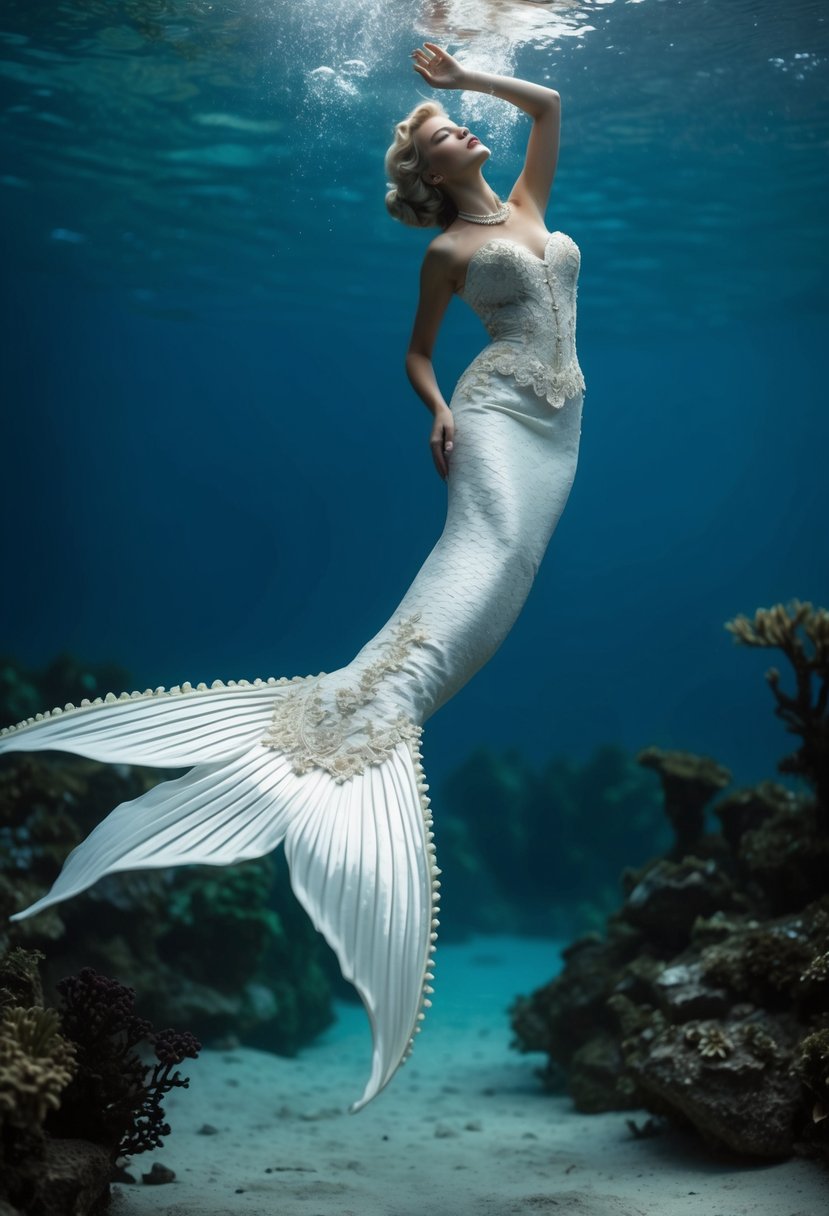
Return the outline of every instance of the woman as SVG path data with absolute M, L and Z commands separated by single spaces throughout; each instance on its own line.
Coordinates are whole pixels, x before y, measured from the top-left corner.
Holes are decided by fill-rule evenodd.
M 433 103 L 419 106 L 398 126 L 385 163 L 394 183 L 386 199 L 390 212 L 405 223 L 443 228 L 427 250 L 407 367 L 412 383 L 435 417 L 430 443 L 436 467 L 449 486 L 445 529 L 392 617 L 345 668 L 315 676 L 180 686 L 69 704 L 2 732 L 0 751 L 58 748 L 108 762 L 195 767 L 114 810 L 67 859 L 50 892 L 11 919 L 27 917 L 117 871 L 195 863 L 223 865 L 264 855 L 284 841 L 294 893 L 337 954 L 344 976 L 357 987 L 370 1018 L 374 1048 L 369 1083 L 351 1111 L 359 1110 L 385 1086 L 409 1054 L 430 1000 L 440 887 L 419 745 L 423 722 L 462 687 L 499 647 L 520 612 L 572 484 L 577 462 L 584 383 L 575 354 L 575 305 L 580 253 L 568 236 L 544 228 L 544 214 L 558 158 L 559 94 L 528 82 L 468 71 L 436 44 L 414 51 L 414 69 L 433 87 L 486 91 L 527 111 L 533 119 L 525 165 L 504 205 L 481 175 L 490 150 Z M 464 372 L 447 406 L 434 377 L 430 351 L 451 294 L 457 293 L 481 316 L 493 340 Z

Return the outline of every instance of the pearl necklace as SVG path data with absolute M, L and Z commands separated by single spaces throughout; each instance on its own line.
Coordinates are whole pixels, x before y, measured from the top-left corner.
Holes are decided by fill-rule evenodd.
M 458 211 L 457 216 L 465 221 L 488 225 L 498 224 L 503 222 L 509 217 L 511 210 L 509 202 L 500 205 L 499 209 L 495 212 L 479 215 Z

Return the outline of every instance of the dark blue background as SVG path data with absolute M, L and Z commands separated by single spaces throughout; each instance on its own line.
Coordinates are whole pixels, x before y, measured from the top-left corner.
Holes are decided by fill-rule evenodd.
M 327 671 L 346 663 L 392 612 L 443 527 L 445 493 L 428 456 L 429 416 L 406 382 L 403 365 L 426 235 L 394 225 L 383 210 L 382 158 L 392 123 L 418 99 L 405 54 L 429 32 L 398 4 L 372 42 L 371 5 L 356 5 L 351 26 L 305 26 L 299 58 L 285 43 L 299 6 L 251 10 L 249 29 L 220 14 L 165 27 L 166 37 L 147 39 L 128 4 L 47 21 L 39 6 L 9 4 L 5 17 L 3 222 L 7 240 L 3 295 L 3 651 L 36 665 L 66 648 L 90 660 L 115 659 L 134 673 L 134 686 Z M 708 751 L 746 781 L 768 776 L 789 746 L 761 673 L 780 657 L 736 647 L 722 625 L 733 615 L 794 597 L 829 604 L 825 293 L 826 85 L 825 31 L 816 6 L 690 6 L 646 0 L 641 5 L 580 6 L 595 28 L 577 37 L 445 39 L 458 52 L 556 84 L 564 101 L 563 151 L 547 226 L 567 230 L 582 247 L 578 350 L 587 381 L 580 466 L 570 501 L 521 620 L 491 663 L 426 727 L 425 762 L 434 781 L 478 744 L 517 745 L 537 761 L 557 752 L 582 757 L 603 741 Z M 485 335 L 456 300 L 441 335 L 435 363 L 445 395 Z M 486 109 L 479 123 L 493 134 L 490 179 L 503 193 L 519 166 L 527 128 Z M 340 74 L 342 96 L 326 93 L 309 71 L 353 53 L 365 58 L 364 75 Z M 439 98 L 463 118 L 458 94 Z

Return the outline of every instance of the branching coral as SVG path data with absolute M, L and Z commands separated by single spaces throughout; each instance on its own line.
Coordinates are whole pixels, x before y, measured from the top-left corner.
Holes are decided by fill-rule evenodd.
M 725 624 L 737 643 L 751 646 L 781 649 L 793 667 L 796 686 L 794 695 L 789 695 L 780 688 L 780 672 L 774 667 L 765 674 L 777 703 L 774 713 L 785 722 L 788 731 L 799 736 L 802 741 L 800 748 L 777 763 L 780 771 L 801 776 L 812 785 L 817 795 L 824 827 L 829 827 L 829 610 L 813 607 L 811 603 L 793 599 L 787 607 L 781 604 L 756 610 L 753 621 L 741 614 Z
M 76 1072 L 76 1048 L 60 1034 L 60 1021 L 56 1010 L 34 1007 L 6 1009 L 0 1022 L 0 1124 L 37 1132 L 49 1111 L 59 1108 L 62 1093 Z
M 61 1000 L 60 1014 L 64 1033 L 77 1045 L 79 1070 L 49 1130 L 62 1134 L 81 1136 L 108 1147 L 113 1160 L 160 1147 L 163 1136 L 170 1134 L 160 1099 L 174 1087 L 189 1087 L 189 1080 L 170 1070 L 187 1058 L 196 1058 L 202 1046 L 189 1032 L 154 1031 L 150 1023 L 134 1013 L 135 995 L 134 990 L 87 967 L 58 983 Z M 158 1062 L 150 1069 L 133 1049 L 144 1040 L 153 1044 Z

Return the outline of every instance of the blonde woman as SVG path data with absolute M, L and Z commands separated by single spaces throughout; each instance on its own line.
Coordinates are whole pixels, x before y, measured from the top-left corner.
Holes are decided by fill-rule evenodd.
M 558 156 L 561 99 L 556 91 L 525 81 L 466 70 L 445 50 L 428 42 L 413 53 L 415 71 L 434 88 L 485 91 L 529 113 L 532 122 L 523 169 L 503 203 L 482 174 L 491 152 L 478 136 L 432 103 L 417 106 L 398 126 L 386 159 L 389 213 L 407 224 L 441 229 L 426 251 L 406 371 L 434 418 L 430 441 L 435 467 L 448 486 L 446 527 L 390 620 L 347 665 L 331 673 L 138 691 L 55 709 L 3 732 L 0 751 L 60 749 L 108 762 L 194 767 L 186 774 L 116 808 L 67 859 L 50 892 L 11 919 L 30 916 L 117 871 L 200 863 L 223 865 L 264 855 L 284 842 L 294 893 L 337 954 L 345 978 L 354 983 L 367 1009 L 373 1036 L 372 1068 L 363 1094 L 349 1109 L 357 1112 L 382 1090 L 411 1052 L 432 988 L 440 881 L 420 747 L 423 723 L 484 665 L 508 634 L 524 603 L 569 494 L 578 458 L 584 383 L 574 347 L 579 248 L 563 232 L 548 232 L 544 219 Z M 463 373 L 448 404 L 435 379 L 431 356 L 443 313 L 456 293 L 483 319 L 492 340 Z

